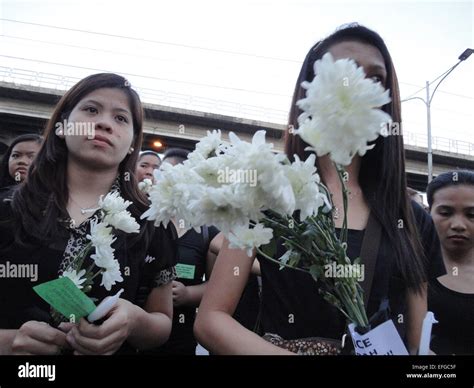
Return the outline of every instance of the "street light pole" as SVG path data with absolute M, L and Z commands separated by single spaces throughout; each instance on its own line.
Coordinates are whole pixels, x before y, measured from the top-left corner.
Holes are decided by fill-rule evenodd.
M 428 182 L 429 184 L 432 180 L 433 174 L 433 154 L 432 147 L 431 124 L 431 111 L 430 94 L 429 85 L 430 85 L 428 81 L 426 81 L 426 96 L 427 118 L 428 140 L 428 148 L 427 152 L 428 162 Z
M 468 48 L 458 57 L 459 61 L 453 66 L 445 72 L 436 78 L 432 83 L 441 78 L 433 91 L 432 95 L 430 97 L 430 82 L 426 81 L 426 85 L 425 88 L 421 89 L 412 95 L 416 94 L 422 90 L 426 88 L 426 100 L 420 97 L 411 97 L 400 101 L 402 102 L 417 99 L 423 101 L 427 109 L 427 121 L 428 143 L 427 157 L 428 167 L 428 183 L 432 182 L 433 176 L 433 152 L 432 148 L 431 125 L 431 103 L 434 95 L 439 86 L 442 82 L 460 63 L 468 58 L 474 51 L 473 49 Z

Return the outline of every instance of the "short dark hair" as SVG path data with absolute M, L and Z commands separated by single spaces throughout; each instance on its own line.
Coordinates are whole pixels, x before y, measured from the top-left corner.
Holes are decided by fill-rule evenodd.
M 156 156 L 158 159 L 161 164 L 161 162 L 162 160 L 158 153 L 154 151 L 150 150 L 143 150 L 145 151 L 141 151 L 138 158 L 138 162 L 144 156 L 149 155 Z
M 432 208 L 434 194 L 439 190 L 443 188 L 455 185 L 474 185 L 474 172 L 469 170 L 455 170 L 457 171 L 452 171 L 441 174 L 431 181 L 427 187 L 427 198 L 430 209 Z
M 43 141 L 43 137 L 38 134 L 25 134 L 15 137 L 6 151 L 0 163 L 0 187 L 12 186 L 18 183 L 14 178 L 10 176 L 9 169 L 9 160 L 14 147 L 20 143 L 33 141 L 41 145 Z
M 187 150 L 182 148 L 169 148 L 164 154 L 163 160 L 167 159 L 168 158 L 174 158 L 178 159 L 180 163 L 181 163 L 187 159 L 190 152 L 190 151 Z

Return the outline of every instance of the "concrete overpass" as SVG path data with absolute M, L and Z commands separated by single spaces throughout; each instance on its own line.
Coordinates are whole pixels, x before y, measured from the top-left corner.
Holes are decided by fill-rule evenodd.
M 254 132 L 261 129 L 267 130 L 267 139 L 274 143 L 276 150 L 283 150 L 283 141 L 284 125 L 235 117 L 159 105 L 145 104 L 145 121 L 144 128 L 145 134 L 144 149 L 153 149 L 153 141 L 160 140 L 163 144 L 163 149 L 170 147 L 180 147 L 192 149 L 197 141 L 206 134 L 206 130 L 221 129 L 225 135 L 230 131 L 237 133 L 241 138 L 250 139 Z M 4 143 L 2 152 L 14 137 L 24 133 L 41 133 L 55 105 L 60 99 L 62 92 L 55 89 L 25 85 L 20 85 L 8 82 L 0 82 L 0 142 Z M 462 168 L 474 170 L 474 144 L 446 139 L 433 138 L 434 147 L 444 148 L 444 150 L 436 149 L 433 154 L 434 176 L 443 172 Z M 423 191 L 427 183 L 427 161 L 426 148 L 419 145 L 424 143 L 419 137 L 405 134 L 405 142 L 407 166 L 407 174 L 409 186 Z

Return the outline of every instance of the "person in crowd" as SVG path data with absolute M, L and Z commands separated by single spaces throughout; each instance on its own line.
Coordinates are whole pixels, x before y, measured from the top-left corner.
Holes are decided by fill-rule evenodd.
M 445 273 L 436 231 L 429 215 L 417 204 L 409 200 L 406 185 L 403 140 L 401 136 L 380 137 L 374 143 L 374 147 L 362 157 L 356 155 L 347 169 L 348 177 L 347 185 L 350 193 L 348 200 L 348 257 L 354 260 L 360 253 L 369 219 L 381 229 L 380 246 L 377 254 L 371 291 L 368 300 L 367 313 L 370 318 L 388 302 L 391 315 L 410 353 L 415 354 L 419 345 L 422 323 L 427 311 L 427 281 Z M 261 323 L 263 332 L 275 334 L 286 340 L 321 337 L 340 340 L 346 330 L 344 317 L 334 306 L 325 301 L 318 291 L 318 285 L 309 274 L 291 269 L 280 269 L 278 265 L 257 255 L 262 276 L 262 296 Z M 216 262 L 199 310 L 194 329 L 199 342 L 216 354 L 293 354 L 287 350 L 276 346 L 239 324 L 232 316 L 248 277 L 255 255 L 249 258 L 245 251 L 229 248 L 229 243 L 225 241 Z M 399 88 L 394 66 L 388 50 L 382 38 L 372 30 L 356 24 L 345 26 L 312 47 L 305 58 L 297 81 L 290 112 L 285 148 L 287 156 L 293 162 L 295 153 L 303 161 L 311 154 L 304 149 L 308 146 L 299 136 L 294 136 L 291 130 L 298 127 L 297 119 L 301 112 L 295 103 L 305 96 L 305 89 L 300 86 L 303 81 L 311 82 L 314 77 L 314 63 L 329 51 L 335 59 L 351 58 L 364 69 L 366 76 L 390 90 L 391 102 L 381 108 L 392 117 L 394 122 L 401 123 Z M 335 208 L 342 209 L 343 203 L 340 182 L 334 166 L 327 156 L 316 157 L 316 164 L 323 183 L 329 188 Z M 282 256 L 286 250 L 278 240 L 275 259 Z M 343 219 L 334 211 L 334 223 L 340 231 Z M 239 267 L 239 276 L 234 276 L 235 267 Z
M 22 182 L 26 179 L 30 165 L 31 165 L 41 146 L 43 140 L 41 136 L 36 134 L 26 134 L 15 137 L 6 151 L 0 163 L 0 188 L 11 186 Z
M 172 283 L 173 303 L 174 307 L 172 331 L 168 342 L 158 348 L 147 351 L 146 354 L 173 355 L 195 355 L 197 343 L 193 333 L 193 327 L 196 314 L 196 310 L 199 306 L 216 258 L 223 241 L 223 235 L 213 226 L 203 226 L 199 234 L 193 228 L 187 229 L 180 224 L 180 220 L 172 220 L 178 232 L 178 258 L 176 267 L 177 277 Z M 179 148 L 170 148 L 164 153 L 163 163 L 168 163 L 174 166 L 184 162 L 187 158 L 189 151 Z
M 85 77 L 65 93 L 56 106 L 46 127 L 44 144 L 39 151 L 26 181 L 4 194 L 0 200 L 0 266 L 27 265 L 34 277 L 6 277 L 0 283 L 0 354 L 42 355 L 57 354 L 64 351 L 82 355 L 112 354 L 159 346 L 168 339 L 172 324 L 172 282 L 176 276 L 174 266 L 176 258 L 176 230 L 172 227 L 155 227 L 152 222 L 140 220 L 140 215 L 150 206 L 147 197 L 139 191 L 134 173 L 142 140 L 143 111 L 139 97 L 124 77 L 110 73 L 102 73 Z M 131 202 L 127 209 L 140 227 L 138 233 L 115 232 L 112 245 L 122 279 L 110 284 L 109 290 L 96 278 L 87 294 L 94 301 L 99 302 L 123 288 L 123 292 L 115 306 L 105 317 L 101 325 L 90 324 L 86 319 L 71 321 L 52 308 L 34 292 L 33 287 L 66 275 L 67 271 L 78 259 L 98 223 L 103 221 L 103 214 L 98 208 L 99 200 L 109 193 L 117 193 L 125 200 Z M 55 124 L 66 120 L 72 123 L 93 123 L 95 130 L 93 137 L 55 132 Z M 91 252 L 85 257 L 82 268 L 89 268 L 92 262 Z M 75 282 L 80 285 L 80 274 L 77 270 Z
M 436 279 L 432 279 L 429 284 L 428 303 L 428 309 L 433 312 L 438 323 L 433 326 L 431 348 L 435 354 L 454 354 L 458 355 L 467 354 L 474 354 L 474 208 L 474 171 L 461 170 L 443 173 L 430 182 L 427 188 L 427 196 L 432 217 L 440 239 L 444 263 L 447 270 L 447 274 Z
M 153 173 L 154 170 L 159 168 L 161 164 L 161 160 L 160 156 L 156 152 L 149 150 L 144 151 L 140 152 L 136 169 L 136 175 L 138 182 L 142 182 L 145 179 L 150 179 L 155 184 L 155 179 Z

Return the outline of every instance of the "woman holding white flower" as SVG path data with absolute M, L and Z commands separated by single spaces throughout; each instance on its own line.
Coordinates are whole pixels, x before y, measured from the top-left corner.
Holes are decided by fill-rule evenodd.
M 1 261 L 13 264 L 27 264 L 38 271 L 35 279 L 14 278 L 2 279 L 0 286 L 0 354 L 56 354 L 67 347 L 77 354 L 112 354 L 127 348 L 138 349 L 158 346 L 166 341 L 171 329 L 172 310 L 171 282 L 175 277 L 175 232 L 173 227 L 166 229 L 139 220 L 141 215 L 148 205 L 147 197 L 139 191 L 134 174 L 142 138 L 143 113 L 140 99 L 126 79 L 118 75 L 105 73 L 88 76 L 71 88 L 58 103 L 45 130 L 45 141 L 29 174 L 27 183 L 9 193 L 0 200 L 0 233 Z M 32 286 L 61 277 L 69 277 L 78 287 L 97 302 L 123 288 L 122 296 L 100 326 L 88 323 L 85 319 L 75 322 L 66 322 L 32 291 Z M 78 124 L 92 126 L 94 132 L 86 134 L 72 131 Z M 85 275 L 90 268 L 98 268 L 93 280 Z M 77 265 L 81 252 L 86 254 Z M 60 126 L 68 122 L 67 130 Z
M 393 318 L 412 353 L 416 352 L 419 341 L 422 321 L 426 312 L 426 284 L 429 279 L 444 273 L 437 236 L 429 216 L 419 207 L 409 202 L 406 193 L 403 141 L 401 136 L 381 137 L 382 123 L 391 117 L 395 123 L 401 123 L 400 104 L 397 79 L 389 52 L 379 35 L 364 27 L 356 25 L 342 28 L 313 47 L 304 61 L 293 97 L 286 143 L 286 154 L 290 160 L 314 161 L 307 149 L 309 143 L 318 156 L 315 162 L 322 180 L 332 194 L 334 224 L 340 228 L 343 222 L 343 200 L 340 180 L 333 162 L 346 166 L 346 185 L 349 189 L 347 226 L 348 258 L 353 259 L 359 256 L 369 218 L 381 229 L 380 247 L 377 252 L 372 287 L 368 300 L 367 315 L 372 316 L 385 301 L 389 302 Z M 309 274 L 289 269 L 280 269 L 279 265 L 257 255 L 260 262 L 262 277 L 262 327 L 264 332 L 277 334 L 287 340 L 311 337 L 341 338 L 345 331 L 344 316 L 318 293 L 318 285 Z M 245 251 L 230 248 L 235 245 L 232 240 L 221 250 L 197 317 L 195 332 L 199 342 L 218 354 L 289 354 L 286 350 L 276 347 L 241 326 L 231 317 L 248 276 L 255 253 L 249 258 Z M 372 81 L 361 94 L 351 94 L 353 83 L 359 83 L 363 75 Z M 348 74 L 338 79 L 348 61 L 335 64 L 332 59 L 336 60 L 350 58 L 364 70 L 353 71 L 353 66 L 347 66 Z M 248 248 L 257 245 L 251 240 L 259 236 L 265 240 L 265 228 L 259 233 L 250 234 Z M 326 74 L 325 78 L 314 80 L 314 64 Z M 282 257 L 286 250 L 279 241 L 274 258 Z M 390 92 L 378 93 L 376 83 L 380 84 Z M 317 111 L 317 117 L 308 116 L 307 111 Z M 364 109 L 364 105 L 382 109 Z M 366 101 L 376 95 L 376 100 Z M 371 236 L 366 236 L 370 245 Z

